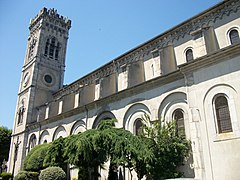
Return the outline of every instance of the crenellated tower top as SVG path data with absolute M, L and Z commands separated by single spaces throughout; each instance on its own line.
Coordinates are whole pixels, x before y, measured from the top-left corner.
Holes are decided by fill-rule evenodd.
M 49 22 L 59 26 L 60 27 L 69 30 L 71 27 L 71 20 L 70 20 L 66 17 L 62 16 L 58 14 L 56 9 L 52 8 L 48 9 L 44 7 L 36 16 L 36 17 L 30 20 L 30 25 L 29 27 L 30 31 L 34 28 L 37 23 L 42 20 L 47 20 Z

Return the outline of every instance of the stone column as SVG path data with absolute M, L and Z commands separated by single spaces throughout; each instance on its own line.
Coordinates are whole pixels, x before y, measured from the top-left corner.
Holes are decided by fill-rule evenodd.
M 116 73 L 114 73 L 109 75 L 105 77 L 103 77 L 100 81 L 100 98 L 103 98 L 112 94 L 116 93 L 117 88 L 116 85 Z
M 80 92 L 80 98 L 79 98 L 80 100 L 79 105 L 82 106 L 94 101 L 95 95 L 95 84 L 89 84 L 84 86 L 83 86 Z
M 145 77 L 144 68 L 143 60 L 139 60 L 139 61 L 134 62 L 128 65 L 127 69 L 128 73 L 128 87 L 132 87 L 145 81 Z
M 208 27 L 203 29 L 204 37 L 206 48 L 207 53 L 210 53 L 218 50 L 219 49 L 219 45 L 217 40 L 215 32 L 213 27 Z
M 173 45 L 169 45 L 160 50 L 160 67 L 162 75 L 164 75 L 174 71 L 177 69 L 177 65 L 176 61 L 175 54 L 174 50 Z

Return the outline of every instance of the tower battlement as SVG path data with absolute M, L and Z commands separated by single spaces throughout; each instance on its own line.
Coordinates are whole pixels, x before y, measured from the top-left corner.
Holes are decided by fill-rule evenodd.
M 30 24 L 29 29 L 31 30 L 41 19 L 45 19 L 54 24 L 56 24 L 68 30 L 71 28 L 71 20 L 68 19 L 68 18 L 58 14 L 57 10 L 53 8 L 48 9 L 44 7 L 36 16 L 36 17 L 30 20 Z

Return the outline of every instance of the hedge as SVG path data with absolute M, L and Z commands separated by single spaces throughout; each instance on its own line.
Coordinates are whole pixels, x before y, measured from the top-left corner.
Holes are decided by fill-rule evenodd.
M 14 180 L 38 180 L 38 177 L 39 173 L 37 172 L 32 172 L 24 171 L 20 171 L 14 178 Z
M 39 180 L 66 180 L 66 173 L 64 172 L 62 168 L 58 167 L 49 167 L 45 169 L 41 171 L 41 172 L 39 176 Z
M 44 169 L 43 162 L 47 152 L 49 145 L 50 144 L 42 144 L 34 147 L 28 154 L 24 161 L 24 170 L 29 171 L 33 171 L 38 172 L 43 169 Z
M 0 177 L 2 177 L 2 180 L 9 180 L 12 176 L 12 174 L 11 173 L 3 172 L 0 174 Z

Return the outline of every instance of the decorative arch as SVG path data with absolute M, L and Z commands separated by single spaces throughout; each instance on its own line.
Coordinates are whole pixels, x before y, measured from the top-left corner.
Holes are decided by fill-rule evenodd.
M 239 131 L 239 126 L 237 121 L 239 118 L 237 117 L 238 115 L 236 108 L 240 104 L 237 100 L 236 102 L 233 100 L 239 99 L 239 97 L 235 88 L 228 84 L 218 84 L 211 87 L 207 90 L 203 100 L 204 112 L 206 126 L 207 130 L 211 136 L 211 138 L 215 139 L 218 138 L 219 130 L 218 123 L 215 106 L 216 106 L 215 101 L 216 97 L 220 95 L 224 95 L 224 96 L 227 100 L 227 102 L 229 110 L 229 114 L 231 118 L 232 129 L 232 133 L 235 134 Z
M 58 126 L 60 127 L 57 127 L 53 135 L 52 140 L 53 141 L 61 137 L 64 137 L 62 138 L 67 137 L 67 133 L 64 127 L 62 126 Z
M 141 103 L 136 103 L 138 104 L 135 104 L 129 107 L 129 108 L 125 114 L 124 116 L 123 127 L 127 130 L 128 130 L 133 133 L 134 133 L 135 128 L 136 124 L 135 120 L 136 122 L 138 119 L 142 119 L 142 117 L 146 114 L 150 116 L 151 114 L 149 108 L 145 105 Z
M 160 120 L 163 120 L 169 122 L 178 119 L 175 119 L 176 114 L 174 114 L 178 111 L 181 111 L 182 113 L 183 119 L 181 123 L 184 125 L 184 133 L 187 139 L 190 138 L 189 116 L 189 108 L 187 102 L 187 97 L 185 93 L 183 92 L 174 92 L 165 97 L 161 103 L 159 107 L 158 116 Z
M 35 134 L 34 133 L 32 134 L 31 135 L 29 139 L 29 143 L 28 148 L 29 146 L 29 151 L 37 145 L 37 139 Z
M 226 35 L 228 42 L 229 45 L 235 44 L 239 42 L 240 42 L 240 27 L 236 26 L 234 26 L 229 29 L 228 30 L 226 33 Z M 233 35 L 233 31 L 236 36 L 234 39 Z
M 171 120 L 172 116 L 171 115 L 177 106 L 178 107 L 184 109 L 185 109 L 185 113 L 187 113 L 187 106 L 186 108 L 187 102 L 187 97 L 185 93 L 183 92 L 174 92 L 165 97 L 162 102 L 161 102 L 159 107 L 158 114 L 159 119 L 170 120 Z
M 73 124 L 73 125 L 71 129 L 70 134 L 77 134 L 85 131 L 86 129 L 86 125 L 84 121 L 80 120 L 79 120 L 77 121 Z
M 94 122 L 92 126 L 92 129 L 96 129 L 99 124 L 101 120 L 112 119 L 116 119 L 115 115 L 111 112 L 109 111 L 105 111 L 101 113 L 96 117 L 96 120 L 95 118 Z
M 40 138 L 39 144 L 42 144 L 51 142 L 50 136 L 48 131 L 46 130 L 45 130 L 41 133 Z

